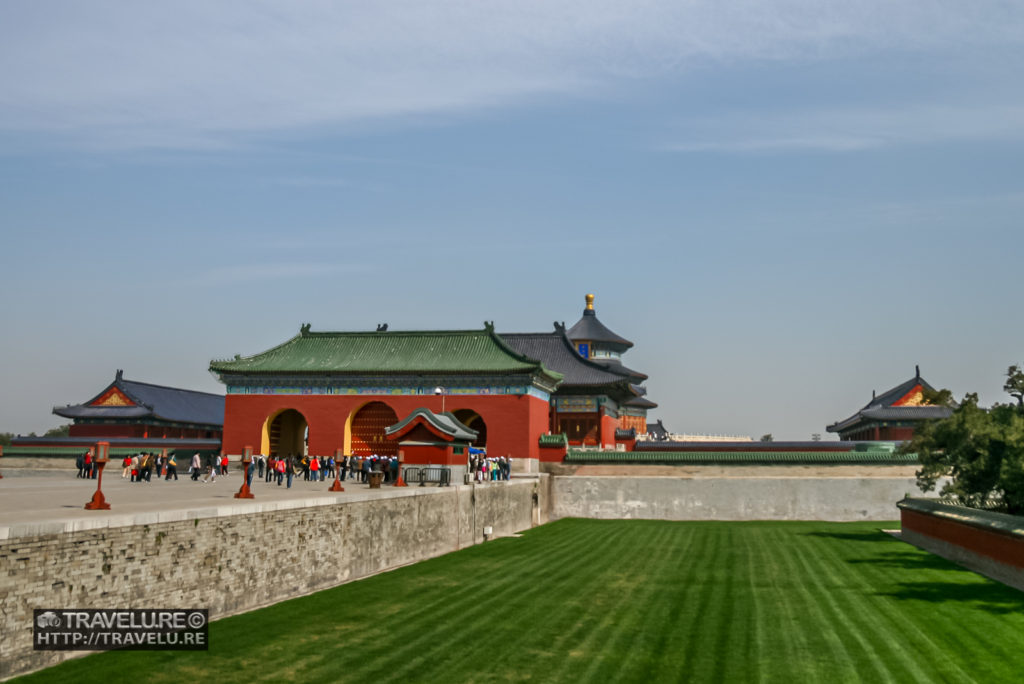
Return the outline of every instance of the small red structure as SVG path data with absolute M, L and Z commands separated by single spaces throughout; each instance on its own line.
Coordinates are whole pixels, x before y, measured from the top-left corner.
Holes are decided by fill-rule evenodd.
M 336 463 L 335 471 L 336 475 L 335 480 L 331 487 L 327 491 L 340 492 L 345 490 L 340 484 L 340 463 L 343 456 L 343 450 L 338 448 L 335 452 L 335 465 Z
M 99 468 L 97 479 L 97 488 L 91 500 L 84 505 L 85 510 L 110 510 L 111 506 L 107 503 L 101 490 L 102 476 L 104 468 L 109 459 L 109 442 L 98 442 L 95 447 L 95 452 L 94 463 Z
M 250 446 L 245 446 L 243 450 L 242 460 L 243 468 L 243 475 L 241 488 L 234 496 L 234 498 L 247 499 L 255 498 L 249 489 L 248 482 L 249 469 L 252 463 L 252 454 L 253 448 Z
M 435 413 L 425 408 L 418 408 L 403 420 L 386 428 L 385 433 L 389 439 L 398 441 L 405 463 L 400 465 L 399 471 L 401 475 L 402 465 L 435 465 L 448 467 L 452 469 L 453 480 L 458 481 L 466 471 L 470 446 L 478 433 L 464 425 L 451 413 Z

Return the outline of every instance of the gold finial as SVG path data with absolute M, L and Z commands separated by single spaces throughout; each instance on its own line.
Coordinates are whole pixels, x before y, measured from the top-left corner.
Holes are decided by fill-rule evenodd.
M 585 294 L 586 306 L 586 310 L 593 310 L 594 308 L 593 304 L 594 300 L 594 294 Z

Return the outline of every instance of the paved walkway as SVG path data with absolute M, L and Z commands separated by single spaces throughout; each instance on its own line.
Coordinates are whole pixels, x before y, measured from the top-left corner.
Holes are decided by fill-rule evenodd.
M 247 500 L 233 498 L 241 485 L 241 473 L 237 472 L 210 483 L 192 482 L 188 475 L 180 476 L 178 481 L 153 480 L 149 482 L 134 483 L 121 478 L 120 469 L 108 469 L 104 471 L 103 492 L 112 509 L 108 511 L 88 511 L 83 508 L 96 490 L 96 481 L 77 478 L 73 472 L 20 471 L 16 469 L 0 470 L 4 476 L 0 481 L 0 539 L 37 533 L 65 531 L 132 524 L 147 524 L 177 520 L 299 507 L 324 505 L 392 496 L 406 496 L 437 491 L 434 486 L 397 488 L 384 484 L 380 490 L 350 480 L 342 483 L 345 492 L 328 492 L 333 480 L 313 483 L 296 478 L 291 489 L 255 478 L 251 489 L 256 498 Z

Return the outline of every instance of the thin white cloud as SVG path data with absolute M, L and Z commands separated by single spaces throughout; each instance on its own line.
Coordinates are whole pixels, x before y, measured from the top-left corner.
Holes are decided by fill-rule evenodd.
M 932 50 L 951 46 L 1020 43 L 1024 31 L 1021 5 L 1004 2 L 848 0 L 691 0 L 618 2 L 595 0 L 557 3 L 543 0 L 402 2 L 181 1 L 170 3 L 43 1 L 0 4 L 0 130 L 45 132 L 122 148 L 220 146 L 237 134 L 296 130 L 510 106 L 554 95 L 575 96 L 605 88 L 617 79 L 663 75 L 710 62 L 819 58 L 893 50 Z
M 817 110 L 753 115 L 745 113 L 681 122 L 678 127 L 686 132 L 678 135 L 678 141 L 665 145 L 669 150 L 685 152 L 716 151 L 738 153 L 753 153 L 789 151 L 849 152 L 900 145 L 926 144 L 951 141 L 1024 140 L 1024 104 L 1002 106 L 946 105 L 899 107 L 876 109 Z

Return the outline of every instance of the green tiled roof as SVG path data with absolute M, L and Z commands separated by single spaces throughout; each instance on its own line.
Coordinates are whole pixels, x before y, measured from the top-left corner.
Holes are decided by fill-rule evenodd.
M 539 447 L 556 448 L 566 446 L 568 442 L 565 434 L 560 433 L 558 434 L 542 434 L 539 438 Z
M 493 325 L 488 323 L 484 330 L 453 331 L 365 332 L 312 332 L 304 325 L 299 335 L 267 351 L 252 356 L 211 362 L 210 369 L 217 373 L 266 374 L 281 373 L 421 374 L 472 373 L 497 374 L 523 374 L 542 373 L 551 382 L 561 381 L 561 374 L 546 369 L 542 363 L 515 352 L 494 332 Z
M 884 452 L 837 452 L 833 451 L 811 452 L 677 452 L 637 451 L 629 452 L 574 450 L 570 449 L 565 459 L 566 463 L 595 464 L 662 464 L 685 465 L 798 465 L 811 464 L 844 465 L 866 464 L 877 465 L 915 465 L 918 461 L 916 455 L 891 454 Z
M 10 446 L 4 448 L 3 458 L 11 457 L 16 458 L 30 457 L 35 458 L 73 458 L 85 453 L 88 447 L 80 446 L 67 447 L 53 446 Z M 144 451 L 160 451 L 139 447 L 110 447 L 108 453 L 110 457 L 121 457 L 134 455 Z M 3 465 L 3 460 L 0 458 L 0 469 Z

